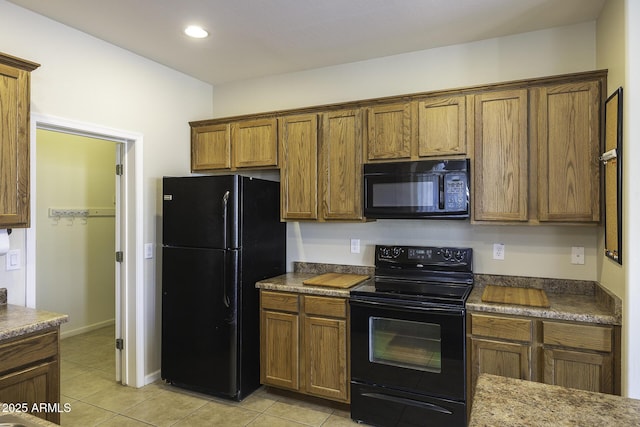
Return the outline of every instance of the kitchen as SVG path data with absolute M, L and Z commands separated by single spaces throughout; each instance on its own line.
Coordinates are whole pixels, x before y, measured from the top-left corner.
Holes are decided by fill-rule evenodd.
M 189 172 L 188 122 L 192 120 L 331 103 L 524 78 L 608 68 L 609 89 L 625 86 L 625 114 L 630 114 L 637 99 L 632 91 L 635 73 L 625 70 L 624 61 L 633 61 L 632 55 L 615 53 L 624 42 L 617 30 L 637 18 L 632 2 L 607 2 L 599 21 L 490 40 L 470 43 L 318 70 L 228 84 L 213 87 L 158 65 L 20 8 L 9 2 L 2 2 L 1 50 L 39 62 L 43 65 L 32 77 L 32 109 L 34 113 L 75 119 L 144 133 L 142 215 L 146 220 L 140 231 L 144 242 L 159 243 L 161 192 L 157 183 L 162 175 L 183 175 Z M 463 244 L 474 248 L 476 272 L 540 277 L 542 264 L 550 277 L 598 281 L 624 300 L 625 307 L 633 306 L 638 294 L 633 286 L 636 267 L 629 262 L 618 268 L 603 256 L 601 231 L 585 228 L 475 226 L 465 223 L 445 228 L 441 223 L 383 220 L 364 224 L 288 223 L 287 262 L 307 261 L 371 266 L 373 258 L 373 245 L 377 243 L 420 243 L 424 241 L 453 246 Z M 160 269 L 153 261 L 144 261 L 141 272 L 145 313 L 140 320 L 145 331 L 143 356 L 138 377 L 143 383 L 159 374 L 159 294 L 154 286 Z M 638 333 L 634 314 L 624 309 L 623 378 L 628 395 L 637 395 L 637 367 L 632 356 Z M 8 282 L 9 297 L 22 302 L 27 284 L 25 269 L 13 273 L 1 272 L 0 277 Z M 585 246 L 585 265 L 570 265 L 568 252 L 572 246 Z M 505 244 L 505 262 L 493 260 L 493 243 Z M 17 229 L 11 243 L 24 250 L 24 233 Z M 633 218 L 634 200 L 630 193 L 625 200 L 627 218 Z M 350 238 L 361 240 L 360 254 L 350 252 Z M 625 138 L 634 138 L 632 120 L 625 120 Z M 633 31 L 626 41 L 627 52 L 634 51 Z M 626 253 L 633 257 L 634 241 L 628 237 Z M 634 225 L 628 220 L 625 236 L 634 236 Z M 628 182 L 635 182 L 633 168 L 627 166 Z M 628 144 L 627 161 L 634 157 L 632 144 Z M 114 98 L 128 101 L 113 109 Z M 346 77 L 349 84 L 334 85 L 335 81 Z M 607 22 L 608 13 L 614 13 L 614 23 Z M 65 46 L 64 53 L 52 46 Z M 158 96 L 171 101 L 158 102 Z

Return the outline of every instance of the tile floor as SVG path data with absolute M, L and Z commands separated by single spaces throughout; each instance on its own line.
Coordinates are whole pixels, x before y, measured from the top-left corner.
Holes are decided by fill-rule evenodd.
M 119 426 L 210 426 L 291 427 L 310 426 L 337 427 L 358 425 L 350 419 L 349 412 L 321 402 L 312 402 L 295 398 L 261 388 L 241 402 L 233 402 L 179 389 L 159 381 L 139 389 L 123 386 L 115 382 L 114 327 L 107 327 L 89 333 L 71 337 L 61 340 L 61 384 L 62 404 L 69 403 L 71 410 L 60 415 L 62 427 Z

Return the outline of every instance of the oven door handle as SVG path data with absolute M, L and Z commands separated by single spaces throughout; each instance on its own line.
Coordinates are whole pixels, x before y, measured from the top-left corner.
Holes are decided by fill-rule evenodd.
M 375 399 L 384 400 L 392 402 L 416 407 L 442 413 L 448 415 L 454 414 L 449 410 L 440 406 L 431 403 L 419 401 L 411 399 L 394 396 L 387 395 L 379 393 L 364 393 L 361 395 Z
M 358 300 L 351 298 L 350 303 L 353 306 L 357 306 L 365 308 L 387 308 L 405 311 L 419 311 L 460 317 L 465 315 L 465 309 L 458 307 L 440 307 L 432 305 L 428 306 L 413 302 L 407 301 L 391 301 L 387 300 L 383 302 L 369 299 L 360 296 Z

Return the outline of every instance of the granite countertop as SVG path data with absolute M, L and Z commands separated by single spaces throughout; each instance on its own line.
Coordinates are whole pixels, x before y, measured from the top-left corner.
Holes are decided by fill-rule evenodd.
M 491 426 L 496 427 L 509 427 L 526 426 L 530 427 L 569 426 L 637 426 L 640 421 L 640 400 L 626 398 L 614 395 L 584 391 L 540 383 L 485 374 L 481 374 L 478 379 L 471 411 L 469 427 Z
M 56 327 L 63 323 L 68 321 L 68 315 L 39 310 L 11 304 L 0 304 L 0 340 L 10 339 L 16 337 L 52 327 Z
M 474 288 L 468 299 L 466 306 L 468 310 L 551 319 L 609 325 L 621 325 L 622 319 L 622 301 L 595 282 L 555 279 L 528 278 L 524 277 L 481 275 L 476 275 Z M 546 308 L 518 305 L 488 303 L 481 300 L 484 289 L 487 284 L 502 286 L 531 287 L 545 290 L 551 307 Z
M 304 285 L 303 281 L 321 274 L 332 272 L 358 274 L 367 275 L 373 278 L 373 267 L 363 266 L 352 266 L 332 264 L 327 264 L 294 262 L 294 272 L 287 273 L 279 276 L 262 280 L 256 283 L 256 288 L 278 291 L 327 296 L 348 298 L 351 290 L 355 287 L 345 289 L 325 286 L 316 286 Z

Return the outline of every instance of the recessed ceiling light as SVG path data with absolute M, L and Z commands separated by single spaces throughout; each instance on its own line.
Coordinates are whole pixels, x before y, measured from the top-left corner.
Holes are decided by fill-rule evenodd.
M 192 25 L 191 25 L 186 28 L 185 27 L 184 33 L 188 36 L 194 38 L 205 38 L 210 34 L 200 26 Z

